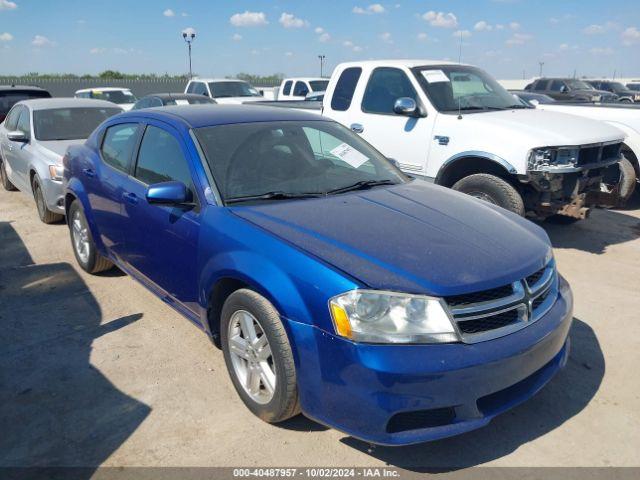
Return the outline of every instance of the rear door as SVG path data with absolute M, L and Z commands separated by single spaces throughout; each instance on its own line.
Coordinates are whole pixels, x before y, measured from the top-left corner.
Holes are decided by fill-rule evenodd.
M 291 99 L 296 100 L 304 100 L 306 96 L 310 91 L 308 86 L 305 81 L 299 80 L 295 82 Z

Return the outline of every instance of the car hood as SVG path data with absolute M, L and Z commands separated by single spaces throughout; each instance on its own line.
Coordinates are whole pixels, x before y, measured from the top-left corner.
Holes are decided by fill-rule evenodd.
M 598 121 L 558 112 L 530 108 L 469 114 L 463 116 L 464 127 L 475 132 L 486 132 L 487 138 L 496 139 L 498 135 L 506 134 L 511 142 L 517 142 L 526 147 L 560 146 L 590 144 L 624 139 L 624 133 L 612 126 Z
M 406 184 L 315 199 L 272 202 L 249 206 L 229 207 L 233 213 L 338 269 L 371 288 L 442 296 L 471 292 L 504 285 L 530 274 L 542 267 L 551 250 L 547 235 L 540 227 L 516 215 L 463 194 L 418 180 Z
M 38 141 L 38 146 L 48 154 L 53 157 L 54 156 L 60 159 L 64 156 L 68 147 L 72 145 L 83 144 L 85 141 L 85 139 L 76 139 L 72 140 L 50 141 Z
M 219 104 L 240 104 L 259 101 L 263 101 L 266 99 L 263 97 L 223 97 L 213 99 Z

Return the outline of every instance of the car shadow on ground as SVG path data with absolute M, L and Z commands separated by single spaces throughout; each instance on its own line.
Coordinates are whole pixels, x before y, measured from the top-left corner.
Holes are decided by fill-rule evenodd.
M 539 223 L 547 232 L 555 248 L 565 248 L 582 250 L 591 253 L 604 254 L 608 246 L 632 241 L 640 237 L 640 219 L 624 212 L 640 209 L 640 195 L 636 194 L 625 208 L 617 210 L 609 209 L 595 209 L 589 218 L 570 224 L 552 219 Z
M 93 467 L 83 471 L 87 479 L 93 474 L 92 468 L 101 464 L 134 432 L 151 411 L 150 407 L 123 393 L 90 363 L 92 342 L 101 336 L 127 326 L 141 318 L 142 314 L 131 315 L 105 322 L 98 304 L 77 272 L 67 263 L 35 265 L 21 239 L 9 223 L 0 222 L 0 353 L 0 467 L 25 467 L 76 466 Z
M 531 399 L 519 406 L 497 417 L 484 428 L 455 437 L 434 442 L 402 447 L 391 447 L 373 446 L 348 436 L 341 440 L 344 444 L 368 454 L 392 466 L 419 472 L 433 472 L 452 471 L 479 465 L 501 458 L 515 451 L 518 447 L 546 434 L 581 412 L 589 403 L 600 387 L 605 371 L 605 359 L 594 332 L 585 322 L 575 319 L 570 333 L 571 351 L 566 367 L 557 374 L 555 378 Z

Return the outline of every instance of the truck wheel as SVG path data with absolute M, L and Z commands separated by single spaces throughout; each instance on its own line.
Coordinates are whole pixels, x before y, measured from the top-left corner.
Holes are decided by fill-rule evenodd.
M 623 206 L 632 195 L 636 185 L 636 173 L 634 168 L 630 161 L 623 157 L 621 161 L 607 168 L 604 173 L 601 186 L 601 190 L 613 195 L 617 206 Z
M 291 347 L 279 314 L 273 305 L 266 299 L 251 289 L 240 289 L 231 294 L 225 302 L 222 309 L 220 330 L 222 347 L 226 365 L 234 387 L 245 404 L 256 416 L 269 423 L 281 422 L 300 413 L 295 368 Z
M 37 209 L 39 217 L 42 222 L 46 224 L 50 224 L 58 222 L 62 220 L 63 215 L 53 212 L 49 210 L 46 204 L 40 182 L 36 176 L 33 180 L 32 186 L 32 190 L 36 204 Z
M 524 202 L 518 191 L 510 184 L 504 180 L 494 175 L 480 173 L 471 175 L 463 178 L 453 185 L 453 189 L 504 208 L 522 216 L 525 214 Z
M 110 261 L 99 254 L 91 235 L 84 213 L 78 200 L 74 200 L 69 208 L 68 215 L 68 221 L 73 250 L 77 261 L 81 268 L 87 272 L 93 274 L 108 270 L 114 266 Z
M 5 190 L 8 191 L 16 191 L 17 189 L 11 182 L 8 177 L 7 174 L 4 163 L 4 161 L 0 160 L 0 182 Z

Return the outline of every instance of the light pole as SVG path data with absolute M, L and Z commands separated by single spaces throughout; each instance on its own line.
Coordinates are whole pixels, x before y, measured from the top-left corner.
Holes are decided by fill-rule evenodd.
M 192 79 L 192 72 L 191 49 L 191 44 L 196 36 L 196 30 L 190 27 L 183 30 L 182 33 L 183 38 L 188 45 L 189 70 L 189 78 Z
M 320 77 L 323 78 L 323 69 L 324 61 L 326 57 L 325 55 L 318 55 L 318 57 L 320 61 Z
M 542 74 L 544 62 L 538 62 L 539 64 L 539 77 L 542 77 Z

